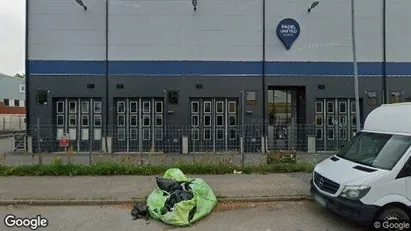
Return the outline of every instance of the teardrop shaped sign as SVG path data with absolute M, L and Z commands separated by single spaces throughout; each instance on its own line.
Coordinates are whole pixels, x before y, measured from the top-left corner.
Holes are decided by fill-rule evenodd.
M 300 32 L 300 28 L 299 23 L 295 20 L 291 18 L 288 18 L 284 19 L 278 24 L 277 29 L 277 35 L 282 42 L 288 50 L 290 49 L 292 45 L 296 40 L 299 36 Z

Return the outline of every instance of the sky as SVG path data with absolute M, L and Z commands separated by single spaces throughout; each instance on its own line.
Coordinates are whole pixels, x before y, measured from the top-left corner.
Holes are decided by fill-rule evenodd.
M 0 72 L 9 75 L 14 75 L 17 73 L 25 73 L 25 0 L 0 0 Z

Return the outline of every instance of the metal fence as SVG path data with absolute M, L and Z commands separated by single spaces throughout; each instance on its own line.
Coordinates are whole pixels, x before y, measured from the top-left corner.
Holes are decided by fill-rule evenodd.
M 292 125 L 250 124 L 220 127 L 216 126 L 210 127 L 194 127 L 190 125 L 167 124 L 160 127 L 152 126 L 119 127 L 115 125 L 110 126 L 107 133 L 103 126 L 97 127 L 93 126 L 85 127 L 78 126 L 74 127 L 60 127 L 40 124 L 28 128 L 31 134 L 23 139 L 21 132 L 17 138 L 17 142 L 25 142 L 24 147 L 27 147 L 27 151 L 35 153 L 59 153 L 63 152 L 82 153 L 185 153 L 260 153 L 272 150 L 294 150 L 304 152 L 334 151 L 349 140 L 354 134 L 347 135 L 348 130 L 341 134 L 341 128 L 336 128 L 332 136 L 326 133 L 331 132 L 330 127 L 326 130 L 317 128 L 313 125 Z

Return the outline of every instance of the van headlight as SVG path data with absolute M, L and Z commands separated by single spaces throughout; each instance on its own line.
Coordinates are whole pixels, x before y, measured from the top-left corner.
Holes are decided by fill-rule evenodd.
M 357 200 L 362 198 L 363 197 L 370 191 L 371 187 L 369 186 L 364 186 L 361 185 L 357 186 L 345 186 L 345 187 L 340 195 L 342 197 L 344 197 L 348 199 Z

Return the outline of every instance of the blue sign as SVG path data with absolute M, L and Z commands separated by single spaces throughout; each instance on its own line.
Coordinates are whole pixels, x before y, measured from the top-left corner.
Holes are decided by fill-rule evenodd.
M 286 18 L 281 21 L 277 27 L 277 35 L 279 38 L 283 43 L 287 49 L 288 50 L 290 49 L 292 45 L 296 40 L 299 36 L 300 32 L 300 28 L 299 23 L 295 20 L 291 18 Z

